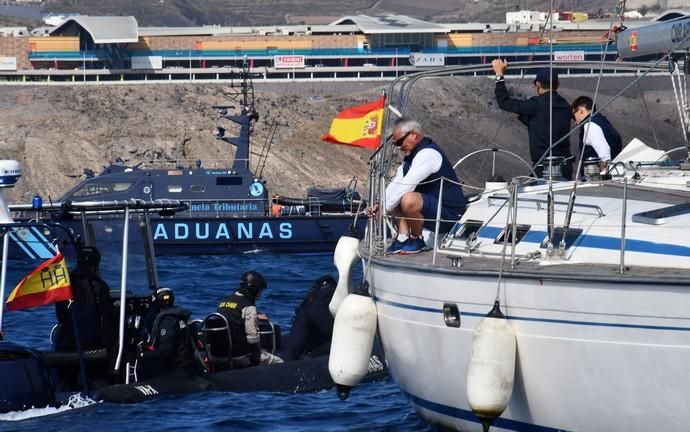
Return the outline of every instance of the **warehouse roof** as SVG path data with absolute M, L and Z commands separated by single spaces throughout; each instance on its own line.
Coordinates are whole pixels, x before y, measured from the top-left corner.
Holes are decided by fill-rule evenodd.
M 50 35 L 75 35 L 79 32 L 75 30 L 80 27 L 87 31 L 91 36 L 96 44 L 119 43 L 130 43 L 138 41 L 138 25 L 136 19 L 132 16 L 110 16 L 106 17 L 98 16 L 89 16 L 82 15 L 69 18 L 52 31 Z
M 330 26 L 349 25 L 357 25 L 363 33 L 368 34 L 399 33 L 449 33 L 448 27 L 438 24 L 428 22 L 407 16 L 399 15 L 377 16 L 358 15 L 354 16 L 347 16 L 333 22 Z

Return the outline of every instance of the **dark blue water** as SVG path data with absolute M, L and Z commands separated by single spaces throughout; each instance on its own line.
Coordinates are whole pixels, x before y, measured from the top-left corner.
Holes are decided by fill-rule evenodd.
M 6 421 L 7 416 L 0 415 L 0 431 L 149 431 L 186 431 L 190 430 L 247 431 L 418 431 L 429 430 L 413 411 L 393 382 L 389 381 L 362 385 L 354 389 L 350 398 L 345 403 L 338 400 L 333 390 L 310 394 L 285 394 L 255 393 L 251 394 L 209 393 L 167 398 L 133 405 L 101 403 L 41 417 L 33 417 L 17 421 Z M 330 256 L 252 255 L 242 256 L 159 257 L 157 262 L 161 284 L 174 288 L 178 304 L 192 311 L 196 319 L 213 310 L 222 297 L 233 292 L 242 273 L 252 268 L 266 276 L 269 286 L 257 303 L 259 311 L 268 313 L 271 319 L 285 329 L 289 329 L 292 313 L 313 280 L 326 273 L 338 277 Z M 49 348 L 48 334 L 53 323 L 53 308 L 49 306 L 25 311 L 5 312 L 4 328 L 8 339 L 45 349 Z M 142 257 L 132 257 L 128 274 L 128 290 L 141 295 L 148 292 Z M 120 287 L 119 258 L 109 262 L 105 256 L 101 271 L 112 289 Z M 13 287 L 24 274 L 14 263 L 8 286 Z

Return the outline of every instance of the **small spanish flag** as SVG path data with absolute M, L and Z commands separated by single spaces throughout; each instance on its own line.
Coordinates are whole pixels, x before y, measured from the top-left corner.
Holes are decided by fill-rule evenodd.
M 60 252 L 56 256 L 44 262 L 29 274 L 23 278 L 9 296 L 6 303 L 9 310 L 19 310 L 49 304 L 55 302 L 68 300 L 72 298 L 72 292 L 67 265 L 64 255 Z
M 385 97 L 383 97 L 373 102 L 349 108 L 341 112 L 335 117 L 327 134 L 322 135 L 321 140 L 338 144 L 345 144 L 372 149 L 376 149 L 379 145 L 382 127 L 382 120 L 385 101 Z

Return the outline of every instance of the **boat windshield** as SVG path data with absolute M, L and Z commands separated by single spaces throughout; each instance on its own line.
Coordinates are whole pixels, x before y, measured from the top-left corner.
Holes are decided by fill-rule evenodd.
M 73 193 L 74 197 L 95 196 L 111 193 L 128 191 L 133 186 L 134 182 L 90 182 L 85 184 Z

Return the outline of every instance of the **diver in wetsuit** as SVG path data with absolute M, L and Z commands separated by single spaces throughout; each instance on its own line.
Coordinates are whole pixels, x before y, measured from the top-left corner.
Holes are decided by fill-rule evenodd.
M 329 304 L 334 294 L 337 283 L 331 275 L 325 275 L 318 278 L 309 290 L 301 304 L 296 308 L 290 333 L 281 356 L 286 361 L 294 360 L 304 357 L 315 357 L 329 352 L 333 329 L 334 320 L 329 310 Z
M 218 306 L 218 310 L 227 320 L 230 326 L 232 341 L 232 360 L 234 368 L 240 368 L 262 364 L 283 363 L 282 359 L 262 349 L 260 339 L 258 320 L 261 316 L 257 314 L 256 301 L 268 284 L 261 274 L 255 271 L 248 271 L 242 275 L 239 289 L 232 295 L 223 299 Z
M 190 312 L 175 305 L 175 299 L 172 289 L 165 287 L 160 287 L 155 291 L 152 304 L 144 319 L 144 334 L 142 340 L 139 344 L 146 358 L 156 358 L 157 362 L 156 375 L 180 374 L 194 374 L 195 361 L 192 334 L 192 328 L 189 324 Z
M 75 329 L 76 329 L 82 351 L 106 348 L 108 363 L 95 372 L 93 367 L 89 367 L 89 375 L 106 377 L 114 358 L 115 338 L 115 320 L 113 312 L 113 304 L 108 284 L 99 276 L 99 268 L 101 257 L 99 250 L 92 246 L 84 246 L 78 251 L 77 266 L 69 273 L 73 296 L 71 301 L 57 302 L 55 306 L 57 319 L 59 324 L 55 344 L 55 351 L 76 351 Z M 75 388 L 78 372 L 76 367 L 60 369 L 58 375 L 58 388 L 67 390 Z

